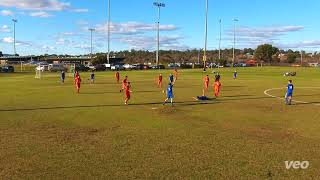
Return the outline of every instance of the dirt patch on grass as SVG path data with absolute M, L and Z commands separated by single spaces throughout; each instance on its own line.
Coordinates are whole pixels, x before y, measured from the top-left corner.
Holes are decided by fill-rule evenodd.
M 294 130 L 288 129 L 279 129 L 281 130 L 271 128 L 269 127 L 251 127 L 243 129 L 242 128 L 241 132 L 246 135 L 250 138 L 255 139 L 260 141 L 261 140 L 267 142 L 269 142 L 281 140 L 281 141 L 286 140 L 290 140 L 294 139 L 299 136 L 298 135 Z

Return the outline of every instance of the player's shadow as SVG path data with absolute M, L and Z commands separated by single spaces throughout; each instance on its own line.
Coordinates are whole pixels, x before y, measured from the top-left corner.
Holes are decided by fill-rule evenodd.
M 82 92 L 81 94 L 87 95 L 96 94 L 112 94 L 121 93 L 118 91 L 111 91 L 107 92 Z
M 240 97 L 251 97 L 254 95 L 232 95 L 230 96 L 223 96 L 223 98 L 227 98 Z
M 22 108 L 4 109 L 0 109 L 0 112 L 9 112 L 28 111 L 47 110 L 51 110 L 68 109 L 87 108 L 92 108 L 111 107 L 122 107 L 127 105 L 119 104 L 102 104 L 100 105 L 88 105 L 70 106 L 63 106 L 47 107 L 29 108 Z M 196 101 L 191 101 L 175 102 L 174 104 L 178 105 L 179 106 L 190 106 L 201 105 L 214 104 L 219 103 L 209 100 L 207 101 L 202 101 L 204 102 Z M 151 102 L 149 103 L 140 103 L 132 104 L 128 105 L 130 107 L 131 106 L 140 106 L 157 105 L 161 105 L 164 103 L 162 102 Z
M 94 94 L 117 94 L 122 93 L 124 92 L 116 91 L 108 91 L 106 92 L 82 92 L 81 94 L 89 95 Z M 147 93 L 158 92 L 160 91 L 134 91 L 134 93 Z

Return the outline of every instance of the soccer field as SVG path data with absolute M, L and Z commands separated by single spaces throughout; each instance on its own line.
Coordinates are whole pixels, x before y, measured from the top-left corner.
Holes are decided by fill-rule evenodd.
M 202 95 L 203 77 L 207 74 L 199 70 L 179 70 L 179 77 L 173 89 L 176 103 L 174 107 L 161 105 L 166 96 L 162 92 L 167 86 L 168 76 L 173 70 L 151 71 L 131 71 L 121 72 L 121 77 L 128 75 L 132 86 L 132 98 L 128 106 L 124 105 L 124 93 L 119 92 L 121 85 L 115 83 L 114 72 L 96 73 L 96 84 L 89 84 L 89 73 L 80 73 L 83 81 L 80 94 L 76 94 L 72 78 L 67 77 L 65 84 L 61 84 L 59 74 L 52 73 L 44 74 L 42 79 L 34 79 L 35 73 L 0 74 L 0 179 L 7 179 L 320 179 L 320 70 L 315 68 L 286 68 L 267 67 L 263 68 L 238 68 L 238 80 L 233 80 L 233 69 L 220 69 L 222 88 L 220 97 L 206 102 L 194 101 L 192 97 Z M 288 79 L 292 79 L 295 86 L 293 106 L 286 106 L 283 99 Z M 285 161 L 309 161 L 310 166 L 306 169 L 286 169 Z M 160 71 L 164 77 L 164 87 L 160 89 L 156 87 L 156 78 Z M 289 71 L 297 71 L 297 77 L 284 77 L 283 73 Z M 213 84 L 213 75 L 210 71 L 210 84 Z M 209 94 L 209 97 L 213 97 L 212 85 Z

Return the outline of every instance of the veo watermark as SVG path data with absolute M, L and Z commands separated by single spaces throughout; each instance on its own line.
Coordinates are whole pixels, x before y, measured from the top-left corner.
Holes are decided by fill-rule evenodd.
M 286 169 L 306 169 L 308 168 L 310 164 L 309 161 L 285 161 L 285 165 Z

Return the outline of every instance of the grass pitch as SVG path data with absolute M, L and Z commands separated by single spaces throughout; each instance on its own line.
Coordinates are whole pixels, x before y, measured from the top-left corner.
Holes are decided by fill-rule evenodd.
M 137 71 L 121 72 L 121 76 L 128 75 L 133 91 L 129 106 L 124 105 L 124 94 L 119 92 L 121 86 L 116 84 L 113 72 L 96 73 L 96 84 L 89 84 L 89 73 L 81 73 L 83 82 L 80 94 L 76 94 L 72 78 L 67 78 L 65 85 L 60 83 L 59 74 L 45 74 L 41 80 L 34 78 L 35 73 L 0 74 L 0 179 L 7 179 L 211 179 L 319 179 L 320 159 L 320 73 L 318 69 L 308 68 L 244 68 L 238 69 L 239 77 L 236 81 L 232 79 L 233 69 L 220 69 L 222 77 L 221 97 L 207 102 L 194 101 L 192 97 L 202 94 L 203 78 L 206 74 L 210 74 L 212 85 L 214 76 L 210 72 L 204 73 L 199 70 L 180 70 L 174 89 L 176 103 L 174 107 L 161 105 L 165 97 L 162 91 L 167 85 L 167 77 L 172 70 L 160 71 L 164 76 L 164 88 L 160 89 L 156 87 L 156 79 L 159 71 Z M 288 71 L 297 71 L 297 77 L 292 77 L 295 86 L 294 97 L 297 101 L 291 106 L 285 106 L 283 100 L 264 95 L 264 91 L 269 89 L 268 94 L 281 98 L 285 95 L 285 89 L 272 89 L 285 87 L 289 78 L 283 77 L 283 73 Z M 309 169 L 304 170 L 285 169 L 285 161 L 310 161 Z M 213 97 L 212 86 L 208 96 Z

